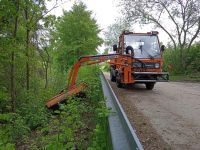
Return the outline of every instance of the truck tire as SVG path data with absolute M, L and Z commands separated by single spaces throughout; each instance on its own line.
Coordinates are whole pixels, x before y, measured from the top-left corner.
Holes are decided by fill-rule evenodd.
M 153 82 L 148 82 L 150 83 L 145 83 L 147 91 L 148 90 L 152 90 L 154 87 L 155 83 Z
M 116 84 L 118 88 L 122 88 L 123 86 L 123 84 L 121 82 L 121 75 L 120 77 L 119 73 L 117 73 L 116 80 Z
M 112 82 L 116 82 L 116 78 L 113 73 L 114 70 L 111 66 L 110 71 L 110 79 Z

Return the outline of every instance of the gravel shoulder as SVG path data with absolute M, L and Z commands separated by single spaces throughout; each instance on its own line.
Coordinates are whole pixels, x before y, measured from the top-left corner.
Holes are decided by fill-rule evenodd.
M 157 83 L 152 91 L 146 90 L 144 85 L 140 84 L 136 84 L 133 86 L 120 89 L 116 87 L 115 83 L 109 81 L 112 87 L 128 117 L 131 123 L 134 127 L 145 149 L 151 150 L 156 149 L 169 149 L 184 150 L 189 149 L 200 150 L 200 83 L 183 83 L 179 82 Z M 110 75 L 105 74 L 108 79 Z

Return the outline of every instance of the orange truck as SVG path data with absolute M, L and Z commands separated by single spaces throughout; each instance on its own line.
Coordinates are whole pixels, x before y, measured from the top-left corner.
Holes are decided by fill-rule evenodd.
M 144 33 L 139 33 L 127 32 L 125 31 L 120 35 L 118 45 L 113 45 L 113 50 L 118 54 L 122 54 L 131 55 L 130 59 L 125 62 L 128 64 L 130 64 L 129 67 L 123 68 L 116 64 L 122 61 L 121 59 L 112 59 L 111 62 L 112 62 L 110 68 L 110 77 L 111 81 L 116 81 L 117 86 L 121 88 L 123 84 L 142 83 L 146 84 L 146 88 L 150 90 L 154 88 L 155 83 L 158 82 L 168 81 L 170 75 L 166 72 L 162 72 L 163 62 L 162 53 L 163 55 L 164 49 L 164 45 L 160 46 L 160 43 L 158 37 L 158 33 L 159 32 L 155 31 Z
M 83 65 L 91 65 L 107 61 L 110 65 L 110 77 L 111 81 L 116 82 L 118 87 L 122 87 L 129 84 L 140 83 L 145 84 L 147 89 L 152 90 L 156 82 L 163 82 L 168 81 L 170 75 L 166 72 L 162 72 L 163 60 L 162 55 L 164 51 L 164 45 L 160 46 L 158 36 L 158 32 L 154 31 L 145 33 L 135 33 L 125 31 L 120 35 L 118 45 L 113 45 L 114 54 L 101 55 L 87 56 L 82 57 L 73 65 L 69 75 L 68 82 L 66 90 L 60 93 L 47 101 L 46 106 L 50 108 L 63 101 L 69 96 L 78 93 L 86 87 L 85 82 L 77 86 L 76 81 L 78 73 L 79 68 Z

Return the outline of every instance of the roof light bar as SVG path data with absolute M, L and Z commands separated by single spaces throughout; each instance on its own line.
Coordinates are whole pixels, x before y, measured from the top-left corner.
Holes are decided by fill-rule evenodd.
M 153 35 L 156 35 L 160 32 L 156 31 L 151 31 L 152 36 Z

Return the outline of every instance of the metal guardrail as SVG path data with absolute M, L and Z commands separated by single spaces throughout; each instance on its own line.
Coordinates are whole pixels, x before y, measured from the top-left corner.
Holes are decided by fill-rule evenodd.
M 108 118 L 109 124 L 110 133 L 111 137 L 112 145 L 114 150 L 143 150 L 143 148 L 136 134 L 127 117 L 123 109 L 113 91 L 110 85 L 103 74 L 103 72 L 100 76 L 103 90 L 104 95 L 107 99 L 106 98 L 106 103 L 107 107 L 111 108 L 111 111 L 115 113 L 111 113 Z

